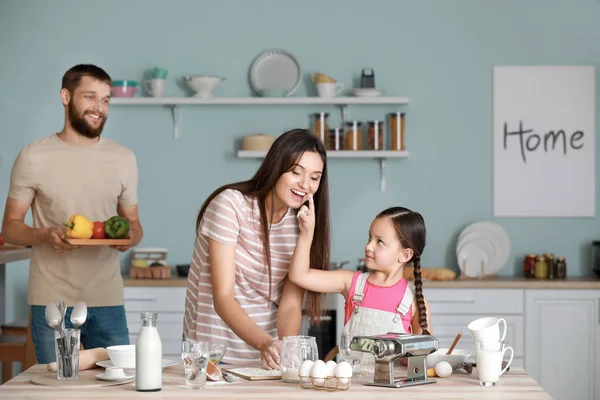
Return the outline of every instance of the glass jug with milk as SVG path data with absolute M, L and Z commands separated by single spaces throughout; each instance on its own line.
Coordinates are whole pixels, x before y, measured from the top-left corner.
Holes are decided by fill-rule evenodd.
M 136 343 L 136 362 L 135 383 L 136 391 L 147 392 L 160 391 L 162 388 L 162 342 L 156 326 L 157 313 L 153 312 L 141 312 L 142 325 Z

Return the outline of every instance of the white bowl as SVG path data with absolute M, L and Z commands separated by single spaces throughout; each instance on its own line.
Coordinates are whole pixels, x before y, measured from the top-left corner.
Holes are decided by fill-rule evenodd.
M 185 76 L 183 77 L 185 81 L 192 90 L 196 91 L 195 97 L 208 98 L 212 97 L 212 91 L 226 78 L 219 76 L 210 76 L 202 75 L 200 76 Z
M 109 357 L 114 367 L 127 368 L 135 368 L 136 353 L 135 352 L 135 345 L 120 345 L 116 346 L 110 346 L 106 348 Z
M 454 349 L 451 355 L 446 355 L 448 348 L 440 348 L 435 353 L 429 354 L 426 358 L 427 368 L 434 368 L 441 361 L 445 361 L 449 362 L 453 370 L 459 367 L 468 360 L 472 353 L 468 351 L 459 349 Z

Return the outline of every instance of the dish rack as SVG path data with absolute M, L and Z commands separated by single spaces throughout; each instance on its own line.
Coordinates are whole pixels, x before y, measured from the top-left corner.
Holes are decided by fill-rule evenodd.
M 300 386 L 304 389 L 309 389 L 324 390 L 332 392 L 335 391 L 342 391 L 350 389 L 351 378 L 338 378 L 336 377 L 318 378 L 306 376 L 299 376 L 300 380 Z
M 171 268 L 167 263 L 167 249 L 161 248 L 143 248 L 141 249 L 134 249 L 130 269 L 130 278 L 137 279 L 171 279 Z M 136 266 L 135 263 L 140 260 L 146 261 L 146 266 Z M 150 266 L 153 264 L 160 264 L 160 266 Z

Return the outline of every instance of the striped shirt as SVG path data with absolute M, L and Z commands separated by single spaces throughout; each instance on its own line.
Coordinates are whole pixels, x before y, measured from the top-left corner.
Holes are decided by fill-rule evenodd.
M 270 243 L 272 274 L 271 302 L 269 302 L 269 282 L 268 267 L 263 254 L 262 235 L 258 202 L 236 190 L 229 189 L 222 192 L 212 200 L 206 209 L 200 224 L 188 277 L 185 309 L 184 330 L 186 338 L 230 344 L 222 362 L 240 365 L 250 365 L 260 362 L 260 352 L 249 346 L 234 333 L 215 311 L 213 303 L 210 261 L 208 251 L 208 239 L 236 247 L 234 296 L 236 300 L 257 325 L 273 337 L 277 337 L 276 322 L 276 315 L 284 281 L 288 273 L 290 261 L 297 241 L 298 231 L 296 211 L 290 208 L 280 222 L 270 225 Z

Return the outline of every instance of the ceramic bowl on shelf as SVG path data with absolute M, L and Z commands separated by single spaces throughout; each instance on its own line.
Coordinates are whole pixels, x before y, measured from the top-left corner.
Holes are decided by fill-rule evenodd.
M 112 97 L 133 97 L 138 90 L 139 82 L 132 80 L 116 80 L 112 82 L 111 93 Z
M 183 78 L 189 87 L 196 92 L 194 97 L 205 98 L 209 98 L 213 97 L 212 91 L 222 83 L 226 79 L 220 76 L 198 75 L 199 76 L 184 76 Z

